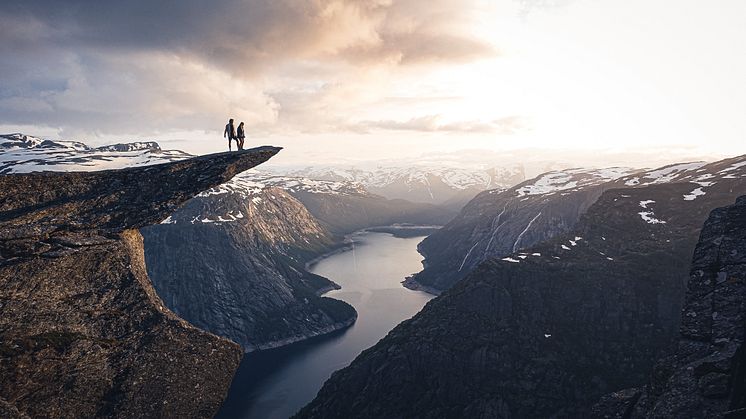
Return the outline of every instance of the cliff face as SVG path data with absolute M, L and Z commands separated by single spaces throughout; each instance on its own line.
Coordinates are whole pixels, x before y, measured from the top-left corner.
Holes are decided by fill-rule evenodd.
M 681 312 L 681 325 L 675 354 L 658 362 L 654 368 L 651 381 L 645 387 L 629 389 L 606 396 L 594 408 L 594 416 L 604 418 L 712 418 L 716 417 L 737 418 L 746 416 L 746 349 L 744 343 L 746 336 L 746 197 L 741 197 L 735 205 L 713 211 L 703 229 L 695 252 L 684 306 Z
M 149 167 L 90 173 L 44 173 L 0 176 L 0 410 L 36 417 L 210 417 L 218 410 L 242 355 L 239 345 L 192 327 L 165 308 L 150 284 L 145 268 L 142 239 L 136 229 L 163 220 L 185 201 L 200 192 L 229 180 L 236 174 L 264 162 L 278 152 L 278 148 L 265 147 L 241 152 L 220 154 Z
M 418 249 L 425 256 L 424 269 L 406 285 L 412 288 L 422 287 L 429 291 L 437 293 L 448 288 L 463 278 L 482 262 L 491 258 L 506 256 L 557 236 L 571 232 L 582 216 L 604 191 L 614 189 L 634 189 L 678 183 L 683 185 L 681 195 L 672 198 L 684 206 L 697 200 L 706 199 L 710 189 L 724 190 L 740 181 L 746 172 L 745 156 L 705 164 L 700 162 L 669 165 L 658 169 L 633 172 L 629 169 L 617 168 L 587 170 L 571 169 L 546 173 L 505 191 L 487 191 L 477 196 L 450 222 L 439 231 L 424 240 Z M 651 212 L 642 207 L 636 212 Z
M 676 336 L 689 265 L 702 225 L 712 209 L 733 202 L 734 197 L 746 193 L 746 178 L 735 170 L 745 165 L 733 159 L 708 168 L 712 172 L 722 174 L 691 200 L 693 185 L 686 182 L 638 185 L 634 188 L 606 190 L 581 218 L 571 233 L 506 257 L 483 262 L 475 271 L 431 302 L 416 316 L 398 326 L 376 345 L 362 353 L 350 366 L 335 373 L 298 417 L 309 418 L 379 417 L 396 418 L 455 417 L 581 417 L 602 394 L 644 383 L 655 360 L 669 349 Z M 699 176 L 715 176 L 701 171 Z
M 170 217 L 165 223 L 143 229 L 148 270 L 158 293 L 172 310 L 195 325 L 239 343 L 248 351 L 279 346 L 329 332 L 350 325 L 356 317 L 355 310 L 345 302 L 318 296 L 321 292 L 336 288 L 335 283 L 304 270 L 306 261 L 331 249 L 336 240 L 306 209 L 302 204 L 282 188 L 243 188 L 230 184 L 204 193 L 190 201 Z
M 426 238 L 417 248 L 425 256 L 424 269 L 407 282 L 407 286 L 414 289 L 421 288 L 437 294 L 447 289 L 467 275 L 482 262 L 494 257 L 502 257 L 569 231 L 573 228 L 582 214 L 596 201 L 603 191 L 611 187 L 610 181 L 626 173 L 625 169 L 615 169 L 606 171 L 574 169 L 547 173 L 506 190 L 495 190 L 482 192 L 466 205 L 457 216 L 439 231 Z

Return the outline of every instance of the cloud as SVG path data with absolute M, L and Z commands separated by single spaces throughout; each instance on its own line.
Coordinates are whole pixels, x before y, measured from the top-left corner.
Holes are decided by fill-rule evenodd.
M 411 67 L 427 71 L 428 66 L 457 64 L 495 55 L 493 46 L 469 35 L 469 1 L 443 0 L 239 0 L 153 2 L 149 0 L 66 0 L 29 0 L 0 2 L 0 50 L 4 63 L 0 68 L 0 124 L 37 124 L 59 128 L 68 133 L 151 133 L 160 130 L 210 129 L 227 115 L 240 115 L 261 132 L 311 131 L 322 132 L 348 124 L 349 112 L 375 95 L 386 97 L 385 82 Z
M 148 0 L 104 0 L 93 2 L 85 0 L 28 0 L 23 2 L 7 2 L 0 6 L 0 30 L 20 48 L 51 43 L 56 47 L 87 48 L 126 51 L 156 50 L 194 57 L 232 73 L 246 75 L 259 68 L 289 59 L 308 58 L 340 59 L 353 63 L 361 61 L 367 65 L 372 59 L 383 60 L 393 58 L 402 63 L 435 60 L 462 59 L 492 52 L 489 45 L 465 35 L 460 29 L 469 24 L 464 15 L 464 4 L 450 0 L 304 0 L 222 0 L 207 2 L 200 0 L 183 0 L 176 2 L 155 2 Z M 457 23 L 460 17 L 464 17 L 461 27 Z

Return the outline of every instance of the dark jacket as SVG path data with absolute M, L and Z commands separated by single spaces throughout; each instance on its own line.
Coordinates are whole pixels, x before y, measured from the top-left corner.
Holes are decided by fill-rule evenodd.
M 245 133 L 244 128 L 239 125 L 239 126 L 237 129 L 237 138 L 242 139 L 246 138 L 245 137 Z

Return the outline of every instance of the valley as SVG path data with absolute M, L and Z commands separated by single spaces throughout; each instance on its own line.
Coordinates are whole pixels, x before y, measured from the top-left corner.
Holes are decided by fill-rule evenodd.
M 276 168 L 220 172 L 201 188 L 165 178 L 157 186 L 127 173 L 164 173 L 235 156 L 227 153 L 201 158 L 146 142 L 97 147 L 14 134 L 0 137 L 0 169 L 6 181 L 69 176 L 68 187 L 39 196 L 47 200 L 62 192 L 70 195 L 37 215 L 33 207 L 13 209 L 4 220 L 13 236 L 4 242 L 0 262 L 8 290 L 16 286 L 13 269 L 19 264 L 31 264 L 36 288 L 24 291 L 33 303 L 47 284 L 40 279 L 60 272 L 80 283 L 85 310 L 121 312 L 112 297 L 102 307 L 85 297 L 102 290 L 56 262 L 45 269 L 38 261 L 91 253 L 89 273 L 114 279 L 130 274 L 116 267 L 97 274 L 107 248 L 129 252 L 137 278 L 143 288 L 124 291 L 124 300 L 144 291 L 167 322 L 177 321 L 209 345 L 221 344 L 220 374 L 210 381 L 209 398 L 194 401 L 207 417 L 218 411 L 221 418 L 463 417 L 590 416 L 634 408 L 644 418 L 657 400 L 675 399 L 676 409 L 694 409 L 690 403 L 707 403 L 717 412 L 729 407 L 711 400 L 743 387 L 736 381 L 723 388 L 723 380 L 742 380 L 741 368 L 718 363 L 707 381 L 707 393 L 700 397 L 687 387 L 684 400 L 677 396 L 692 378 L 672 371 L 721 349 L 723 336 L 697 347 L 703 325 L 681 318 L 682 307 L 695 315 L 704 309 L 690 293 L 698 277 L 689 270 L 702 228 L 713 210 L 730 205 L 746 191 L 746 155 L 712 162 L 683 162 L 652 169 L 621 168 L 553 170 L 524 181 L 520 170 L 479 172 L 390 168 L 374 171 L 312 170 L 278 173 Z M 117 357 L 154 356 L 141 344 L 159 338 L 135 320 L 133 331 L 146 341 L 130 340 L 130 346 L 112 346 L 105 323 L 74 315 L 61 331 L 42 321 L 38 330 L 12 328 L 2 352 L 13 356 L 9 372 L 16 377 L 29 359 L 48 359 L 53 348 L 64 359 L 63 370 L 83 348 L 98 344 Z M 728 283 L 719 311 L 702 314 L 714 318 L 728 311 L 728 324 L 740 322 L 739 286 Z M 117 201 L 136 188 L 156 194 L 159 187 L 176 195 L 173 201 L 150 208 L 145 200 Z M 742 338 L 728 325 L 713 325 L 729 341 L 727 363 L 739 363 Z M 709 242 L 720 243 L 717 234 L 734 237 L 742 207 L 733 207 L 726 227 L 709 227 Z M 102 400 L 100 393 L 86 393 L 86 410 L 127 411 L 125 403 Z M 19 381 L 20 392 L 0 393 L 0 408 L 39 386 L 37 382 Z M 96 385 L 136 386 L 135 378 L 122 376 Z M 53 212 L 71 200 L 82 218 Z M 17 317 L 15 296 L 4 295 L 1 307 Z M 694 264 L 712 275 L 717 260 Z M 184 343 L 176 339 L 161 348 L 167 354 Z M 102 190 L 98 179 L 111 179 L 111 192 Z M 280 149 L 264 147 L 247 153 L 277 153 Z M 740 246 L 733 244 L 730 254 L 737 265 Z M 652 370 L 664 378 L 646 385 Z M 148 413 L 148 405 L 138 400 L 132 407 Z M 136 315 L 149 317 L 152 307 L 143 306 Z M 671 386 L 665 395 L 647 386 Z M 205 382 L 196 368 L 188 379 Z M 168 396 L 180 402 L 185 395 L 175 391 Z M 157 326 L 157 333 L 171 334 L 170 328 Z M 199 356 L 185 360 L 193 366 L 201 362 Z M 98 208 L 112 204 L 110 216 Z M 87 186 L 103 196 L 94 200 Z M 3 205 L 20 205 L 14 197 Z
M 361 352 L 374 344 L 400 322 L 417 313 L 432 296 L 422 292 L 408 290 L 399 283 L 404 277 L 421 269 L 421 257 L 415 249 L 422 236 L 399 238 L 388 233 L 360 232 L 350 235 L 350 250 L 326 257 L 312 266 L 310 271 L 340 284 L 340 289 L 326 293 L 328 297 L 343 301 L 354 307 L 358 314 L 358 320 L 349 328 L 337 333 L 285 348 L 247 354 L 238 370 L 227 400 L 218 416 L 219 418 L 274 419 L 288 418 L 312 399 L 331 373 L 347 365 Z

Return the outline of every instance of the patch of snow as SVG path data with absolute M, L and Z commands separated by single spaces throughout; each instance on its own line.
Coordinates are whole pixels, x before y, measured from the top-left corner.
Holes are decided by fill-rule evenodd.
M 645 201 L 640 201 L 639 205 L 641 205 L 639 206 L 645 209 L 648 209 L 648 205 L 657 202 L 653 200 L 643 200 Z
M 708 187 L 712 186 L 716 184 L 716 182 L 704 181 L 692 181 L 692 183 L 696 184 L 702 187 Z
M 693 162 L 691 163 L 676 164 L 652 171 L 648 172 L 643 175 L 643 179 L 648 181 L 643 184 L 645 185 L 668 183 L 674 181 L 682 175 L 699 169 L 707 163 L 703 162 Z
M 648 223 L 649 224 L 664 224 L 667 222 L 658 219 L 654 217 L 654 212 L 650 211 L 646 212 L 640 212 L 638 213 L 644 221 Z
M 588 186 L 601 184 L 607 182 L 620 178 L 629 174 L 631 170 L 627 168 L 611 167 L 613 168 L 595 169 L 591 170 L 583 169 L 570 169 L 545 173 L 534 180 L 519 187 L 515 191 L 519 197 L 537 195 L 551 194 L 564 191 L 573 192 Z
M 520 263 L 520 261 L 510 257 L 505 257 L 507 258 L 502 258 L 501 260 L 513 263 Z
M 563 244 L 561 247 L 563 248 L 561 249 L 567 250 L 571 250 L 571 248 Z
M 742 162 L 735 163 L 729 167 L 725 169 L 719 171 L 720 174 L 729 172 L 740 168 L 744 166 L 746 166 L 746 161 L 742 161 Z
M 635 186 L 639 184 L 640 182 L 639 177 L 635 177 L 631 179 L 626 181 L 625 184 L 625 185 L 630 186 Z
M 698 197 L 706 194 L 706 192 L 704 192 L 702 187 L 698 188 L 697 188 L 688 194 L 684 195 L 684 200 L 687 201 L 692 201 L 696 199 Z

